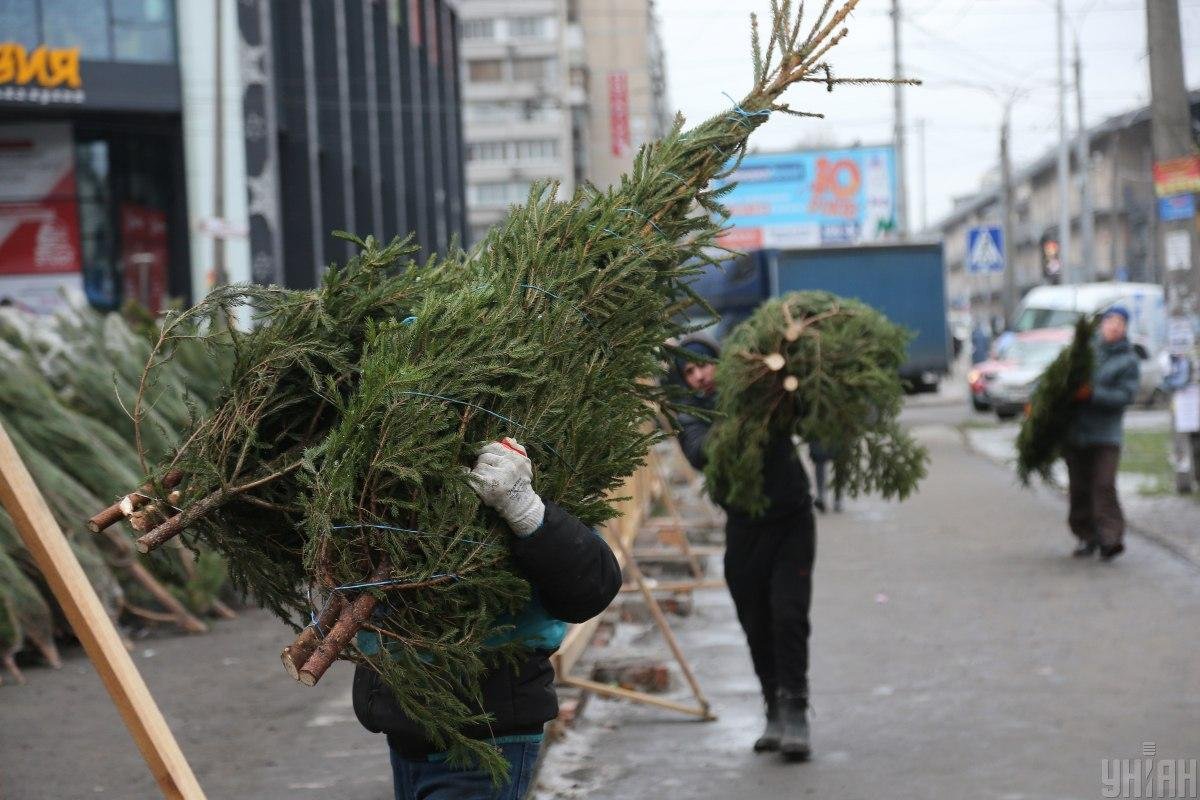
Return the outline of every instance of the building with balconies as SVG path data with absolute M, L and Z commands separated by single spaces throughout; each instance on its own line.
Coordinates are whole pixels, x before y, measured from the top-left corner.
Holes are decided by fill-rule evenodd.
M 664 133 L 667 123 L 662 55 L 651 0 L 463 0 L 459 2 L 469 240 L 475 243 L 506 216 L 511 206 L 525 201 L 533 184 L 548 179 L 558 182 L 558 197 L 568 197 L 584 179 L 603 187 L 627 170 L 639 145 Z
M 461 63 L 468 214 L 468 239 L 476 242 L 489 228 L 502 220 L 511 205 L 524 202 L 534 182 L 548 178 L 560 182 L 560 196 L 572 193 L 577 179 L 572 128 L 567 3 L 562 0 L 465 0 L 460 5 Z

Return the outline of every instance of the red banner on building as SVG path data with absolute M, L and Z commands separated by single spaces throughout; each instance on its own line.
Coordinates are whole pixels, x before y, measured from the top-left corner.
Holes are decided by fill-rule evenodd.
M 623 156 L 631 146 L 628 75 L 623 70 L 608 73 L 607 79 L 610 123 L 610 142 L 612 154 L 617 157 Z
M 1165 197 L 1188 193 L 1200 192 L 1200 156 L 1193 155 L 1154 163 L 1153 172 L 1155 190 L 1158 197 Z
M 120 205 L 121 242 L 125 299 L 136 300 L 154 313 L 161 311 L 166 292 L 168 252 L 167 235 L 167 220 L 165 212 L 153 208 L 126 203 Z

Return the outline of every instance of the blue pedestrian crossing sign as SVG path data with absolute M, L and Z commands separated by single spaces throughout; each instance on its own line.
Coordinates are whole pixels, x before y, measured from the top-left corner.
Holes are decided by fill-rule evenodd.
M 1003 272 L 1005 264 L 1003 233 L 1000 226 L 979 226 L 968 229 L 966 268 L 969 273 Z

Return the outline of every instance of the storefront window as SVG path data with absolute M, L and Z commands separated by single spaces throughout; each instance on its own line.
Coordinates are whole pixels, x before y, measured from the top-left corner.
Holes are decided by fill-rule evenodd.
M 56 48 L 80 47 L 81 59 L 147 63 L 173 63 L 176 59 L 173 0 L 0 0 L 0 41 L 16 41 L 30 48 L 43 44 Z
M 18 43 L 29 49 L 35 48 L 39 42 L 36 10 L 33 4 L 26 0 L 0 0 L 0 41 Z
M 171 11 L 171 4 L 166 0 L 112 0 L 113 18 L 119 23 L 134 23 L 152 25 L 170 25 L 172 16 Z
M 89 60 L 110 60 L 111 55 L 108 18 L 106 4 L 95 0 L 41 0 L 44 42 L 49 46 L 63 48 L 80 47 L 81 58 Z
M 168 0 L 113 0 L 113 27 L 116 53 L 115 59 L 122 61 L 157 63 L 169 63 L 175 60 L 172 9 Z
M 134 300 L 154 310 L 160 309 L 167 288 L 173 190 L 172 146 L 169 137 L 158 135 L 116 135 L 105 130 L 82 132 L 75 146 L 76 187 L 85 292 L 92 306 L 107 310 L 118 308 L 123 302 Z
M 174 61 L 174 39 L 169 28 L 129 27 L 115 28 L 116 60 L 129 62 L 168 63 Z
M 119 301 L 118 277 L 116 261 L 117 236 L 112 209 L 109 175 L 109 142 L 98 140 L 78 143 L 76 147 L 76 182 L 83 267 L 84 289 L 89 301 L 95 306 L 104 309 L 114 309 Z

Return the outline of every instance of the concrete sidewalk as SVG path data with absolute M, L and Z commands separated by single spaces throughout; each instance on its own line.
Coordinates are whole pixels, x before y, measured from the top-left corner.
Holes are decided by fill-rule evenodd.
M 919 495 L 900 505 L 869 499 L 848 502 L 846 514 L 820 517 L 812 657 L 814 761 L 786 766 L 773 754 L 754 755 L 749 748 L 761 725 L 758 690 L 728 595 L 721 590 L 698 595 L 698 611 L 675 626 L 720 719 L 704 724 L 648 708 L 593 697 L 573 729 L 549 751 L 537 798 L 834 798 L 841 800 L 988 798 L 1023 800 L 1101 797 L 1102 758 L 1139 758 L 1144 742 L 1154 742 L 1159 759 L 1200 758 L 1200 571 L 1145 539 L 1132 541 L 1127 555 L 1113 564 L 1072 560 L 1062 497 L 1047 490 L 1020 490 L 1005 468 L 967 450 L 954 429 L 938 425 L 917 430 L 934 457 L 931 472 Z
M 1179 554 L 1200 568 L 1200 503 L 1195 496 L 1156 493 L 1146 494 L 1142 489 L 1153 488 L 1153 479 L 1136 473 L 1120 472 L 1117 477 L 1120 499 L 1130 530 L 1134 533 L 1149 538 Z M 1014 422 L 1000 424 L 963 426 L 963 434 L 971 448 L 1007 468 L 1010 482 L 1016 484 L 1015 469 L 1016 456 L 1015 445 L 1019 425 Z M 1170 428 L 1169 412 L 1164 411 L 1132 410 L 1126 414 L 1125 425 L 1127 431 L 1164 431 Z M 1060 488 L 1067 485 L 1066 465 L 1060 460 L 1054 465 L 1053 473 Z

